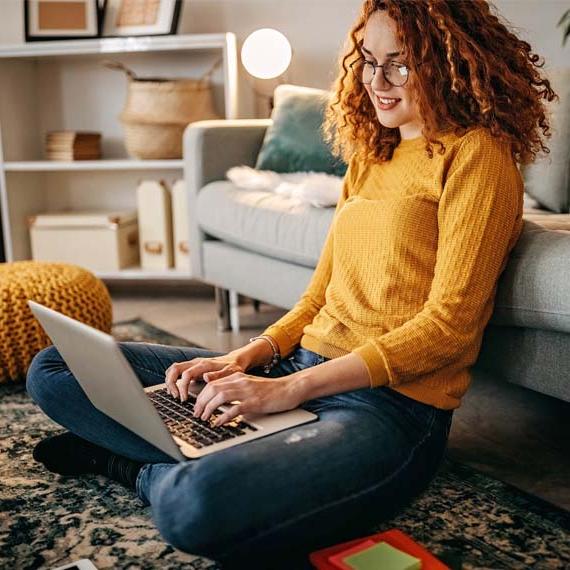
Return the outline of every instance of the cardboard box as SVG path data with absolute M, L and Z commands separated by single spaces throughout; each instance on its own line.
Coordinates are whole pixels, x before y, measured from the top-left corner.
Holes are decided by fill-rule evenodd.
M 137 211 L 91 211 L 73 212 L 65 211 L 40 214 L 28 218 L 33 260 L 66 262 L 79 265 L 93 271 L 112 271 L 138 265 L 139 257 Z

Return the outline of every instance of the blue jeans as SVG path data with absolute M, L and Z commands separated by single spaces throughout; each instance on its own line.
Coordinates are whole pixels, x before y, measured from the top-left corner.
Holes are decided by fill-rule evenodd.
M 136 482 L 136 493 L 145 505 L 150 505 L 153 519 L 163 538 L 177 549 L 218 561 L 225 568 L 254 568 L 253 560 L 262 568 L 311 568 L 307 561 L 307 552 L 364 535 L 380 522 L 393 516 L 426 487 L 435 475 L 444 453 L 453 414 L 409 398 L 387 387 L 365 388 L 307 400 L 300 406 L 320 416 L 314 422 L 288 429 L 196 459 L 178 462 L 95 408 L 88 399 L 55 347 L 50 346 L 36 355 L 28 371 L 26 388 L 29 394 L 47 416 L 79 436 L 116 453 L 144 463 Z M 174 362 L 221 355 L 225 353 L 201 349 L 122 341 L 120 347 L 144 386 L 163 383 L 165 370 Z M 258 366 L 246 371 L 257 376 L 280 377 L 323 362 L 328 359 L 311 351 L 299 347 L 267 374 Z

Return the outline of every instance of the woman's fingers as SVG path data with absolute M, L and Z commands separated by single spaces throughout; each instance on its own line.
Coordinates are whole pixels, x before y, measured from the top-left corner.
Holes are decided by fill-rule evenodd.
M 225 366 L 220 370 L 210 371 L 203 374 L 204 380 L 209 381 L 217 380 L 224 377 L 228 376 L 236 371 L 235 367 L 229 364 Z
M 174 363 L 169 367 L 168 367 L 165 373 L 165 381 L 167 388 L 168 392 L 174 397 L 178 397 L 179 393 L 176 384 L 176 382 L 180 376 L 182 363 Z
M 194 404 L 194 417 L 202 416 L 210 402 L 214 401 L 214 409 L 223 403 L 235 400 L 241 400 L 247 397 L 248 391 L 244 385 L 237 382 L 232 378 L 236 375 L 233 374 L 217 382 L 208 383 L 198 395 Z M 212 407 L 209 409 L 211 414 Z
M 173 363 L 165 372 L 165 382 L 170 395 L 183 401 L 187 401 L 189 384 L 201 378 L 208 382 L 226 377 L 236 372 L 243 372 L 243 370 L 235 361 L 225 362 L 215 358 L 196 358 L 189 361 Z
M 176 382 L 181 402 L 185 402 L 188 398 L 188 389 L 190 381 L 198 378 L 202 375 L 201 370 L 205 369 L 203 364 L 199 364 L 195 366 L 184 371 L 181 376 Z
M 192 379 L 197 375 L 192 376 L 192 372 L 198 365 L 205 363 L 198 359 L 192 359 L 191 361 L 177 362 L 172 364 L 165 372 L 165 384 L 166 382 L 168 392 L 175 398 L 179 398 L 181 395 L 179 387 L 179 379 L 184 377 Z M 187 384 L 186 387 L 185 397 L 187 395 Z
M 204 376 L 206 372 L 212 373 L 211 368 L 217 364 L 205 361 L 197 364 L 185 370 L 176 382 L 181 401 L 183 402 L 187 400 L 190 382 Z M 224 374 L 227 375 L 228 371 Z M 221 366 L 218 363 L 217 366 Z M 227 369 L 227 366 L 223 367 Z
M 207 402 L 205 406 L 201 412 L 195 410 L 194 414 L 195 416 L 199 414 L 202 420 L 207 420 L 214 411 L 220 406 L 236 399 L 237 395 L 235 390 L 224 389 L 216 394 L 212 399 Z
M 180 401 L 185 401 L 188 393 L 188 388 L 190 383 L 196 380 L 201 376 L 206 382 L 211 382 L 225 378 L 236 372 L 242 372 L 242 370 L 233 363 L 227 364 L 220 369 L 210 369 L 214 365 L 210 362 L 206 361 L 198 365 L 191 368 L 182 373 L 182 378 L 184 382 L 179 381 L 177 384 L 182 397 L 185 398 Z
M 219 426 L 228 422 L 232 420 L 236 417 L 243 413 L 243 404 L 237 404 L 232 406 L 222 414 L 218 416 L 214 422 L 213 426 Z

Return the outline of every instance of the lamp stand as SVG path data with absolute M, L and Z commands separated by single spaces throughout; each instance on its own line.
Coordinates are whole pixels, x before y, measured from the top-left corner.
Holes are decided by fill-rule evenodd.
M 289 83 L 288 70 L 276 78 L 268 79 L 263 79 L 253 78 L 253 82 L 248 76 L 248 80 L 256 97 L 256 116 L 260 118 L 265 118 L 270 117 L 274 106 L 274 90 L 279 85 Z M 263 104 L 259 102 L 263 100 Z

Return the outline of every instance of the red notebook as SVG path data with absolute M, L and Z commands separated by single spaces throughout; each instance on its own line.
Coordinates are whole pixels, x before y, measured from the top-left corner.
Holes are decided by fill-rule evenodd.
M 422 570 L 451 570 L 423 547 L 411 539 L 408 535 L 397 529 L 390 529 L 390 530 L 356 539 L 329 547 L 310 553 L 309 558 L 314 567 L 320 570 L 338 570 L 338 567 L 330 563 L 329 557 L 341 553 L 357 546 L 361 543 L 371 539 L 375 543 L 383 541 L 404 552 L 421 560 L 422 562 Z

